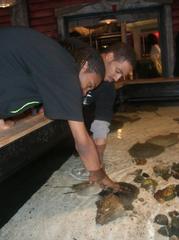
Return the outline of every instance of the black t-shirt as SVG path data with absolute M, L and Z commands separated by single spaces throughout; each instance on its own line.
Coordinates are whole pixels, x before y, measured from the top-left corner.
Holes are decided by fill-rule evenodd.
M 9 117 L 22 111 L 33 103 L 41 103 L 43 104 L 46 116 L 52 119 L 59 119 L 83 121 L 82 106 L 82 94 L 78 77 L 78 72 L 76 64 L 71 55 L 54 40 L 49 38 L 44 35 L 29 28 L 21 27 L 12 27 L 10 28 L 1 28 L 0 31 L 0 117 L 3 118 Z
M 92 121 L 95 120 L 99 120 L 106 121 L 110 123 L 112 119 L 113 113 L 113 107 L 116 95 L 116 92 L 115 87 L 113 82 L 103 81 L 97 88 L 90 92 L 90 100 L 89 98 L 90 103 L 88 106 L 88 104 L 83 106 L 83 109 L 85 121 L 88 129 L 89 129 Z

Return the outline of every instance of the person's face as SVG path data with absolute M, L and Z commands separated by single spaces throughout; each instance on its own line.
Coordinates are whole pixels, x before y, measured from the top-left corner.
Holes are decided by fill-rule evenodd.
M 113 53 L 109 53 L 104 57 L 103 58 L 105 66 L 105 80 L 110 82 L 114 81 L 116 82 L 120 80 L 121 79 L 125 79 L 126 76 L 132 72 L 133 68 L 131 64 L 127 61 L 120 61 L 114 60 Z
M 88 65 L 87 61 L 80 71 L 79 76 L 81 89 L 84 96 L 86 95 L 88 91 L 92 90 L 98 86 L 101 82 L 102 81 L 101 76 L 94 72 L 89 72 L 87 71 Z

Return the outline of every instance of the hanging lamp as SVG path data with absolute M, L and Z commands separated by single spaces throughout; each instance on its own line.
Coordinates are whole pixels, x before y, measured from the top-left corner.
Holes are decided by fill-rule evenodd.
M 16 4 L 16 0 L 0 0 L 0 8 L 3 8 L 10 7 Z
M 118 22 L 117 18 L 114 16 L 107 17 L 109 16 L 105 17 L 104 17 L 99 20 L 99 23 L 104 24 L 109 24 L 107 25 Z

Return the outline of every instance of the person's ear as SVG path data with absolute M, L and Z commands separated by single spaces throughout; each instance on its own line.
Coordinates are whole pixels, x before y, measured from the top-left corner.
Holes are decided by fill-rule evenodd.
M 87 71 L 88 67 L 88 62 L 87 60 L 81 69 L 81 73 L 82 71 L 83 73 Z
M 110 62 L 114 60 L 114 53 L 112 52 L 108 52 L 110 53 L 106 53 L 105 58 L 107 62 Z

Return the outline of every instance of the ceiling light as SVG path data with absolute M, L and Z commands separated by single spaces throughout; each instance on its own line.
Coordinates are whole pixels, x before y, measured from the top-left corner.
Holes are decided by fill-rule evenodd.
M 3 8 L 10 7 L 16 4 L 16 0 L 0 0 L 0 8 Z
M 99 22 L 102 24 L 107 24 L 116 23 L 117 21 L 118 20 L 114 17 L 104 17 L 106 18 L 102 18 Z

